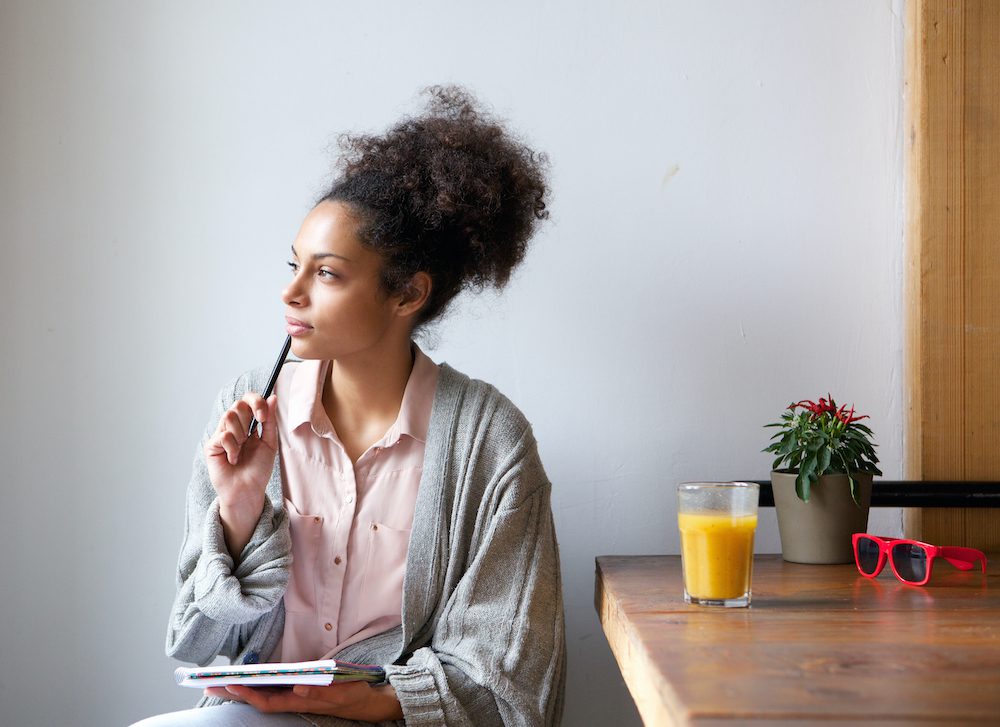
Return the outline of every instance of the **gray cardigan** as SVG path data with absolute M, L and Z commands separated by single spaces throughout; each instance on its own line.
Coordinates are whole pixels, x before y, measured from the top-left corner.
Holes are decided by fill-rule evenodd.
M 401 704 L 407 725 L 555 725 L 561 718 L 565 680 L 565 637 L 559 558 L 550 505 L 550 485 L 540 461 L 530 426 L 519 410 L 492 386 L 469 378 L 442 363 L 429 426 L 404 579 L 401 626 L 348 647 L 336 656 L 347 661 L 383 664 Z M 280 457 L 276 457 L 261 518 L 246 548 L 234 563 L 225 546 L 215 493 L 199 446 L 187 497 L 185 532 L 178 564 L 177 593 L 170 618 L 166 646 L 168 656 L 205 665 L 221 654 L 238 663 L 267 660 L 281 636 L 284 623 L 283 598 L 292 556 L 289 524 L 282 493 Z M 242 375 L 220 392 L 206 430 L 206 438 L 213 432 L 223 412 L 247 391 L 262 391 L 268 370 L 258 369 Z M 338 727 L 355 722 L 316 715 L 301 715 L 319 727 Z M 220 701 L 203 699 L 202 706 Z

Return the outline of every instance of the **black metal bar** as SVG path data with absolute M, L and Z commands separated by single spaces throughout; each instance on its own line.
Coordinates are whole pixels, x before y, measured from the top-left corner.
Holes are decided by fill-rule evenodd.
M 873 483 L 871 506 L 875 507 L 917 507 L 940 508 L 950 507 L 971 508 L 981 508 L 1000 507 L 1000 482 L 942 481 L 892 481 L 876 479 Z M 773 507 L 774 503 L 770 480 L 747 480 L 760 485 L 759 505 L 763 507 Z

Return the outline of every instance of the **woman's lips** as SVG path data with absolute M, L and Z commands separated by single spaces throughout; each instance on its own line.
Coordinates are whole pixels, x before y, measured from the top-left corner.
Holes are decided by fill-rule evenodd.
M 312 327 L 294 318 L 286 317 L 286 332 L 292 336 L 301 336 L 313 330 Z

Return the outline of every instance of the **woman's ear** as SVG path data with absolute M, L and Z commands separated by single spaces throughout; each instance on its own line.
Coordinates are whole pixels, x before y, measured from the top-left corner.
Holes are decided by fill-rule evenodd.
M 432 288 L 432 283 L 430 275 L 422 271 L 414 274 L 399 295 L 399 300 L 397 304 L 397 314 L 403 316 L 413 315 L 420 311 L 427 302 Z

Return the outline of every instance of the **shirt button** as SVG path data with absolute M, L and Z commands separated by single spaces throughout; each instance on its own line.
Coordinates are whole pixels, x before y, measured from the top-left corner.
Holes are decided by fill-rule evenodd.
M 321 517 L 317 516 L 314 517 L 314 522 L 318 524 L 319 523 L 321 522 Z
M 373 523 L 372 522 L 371 528 L 373 531 L 377 531 L 378 529 L 378 528 L 377 524 Z
M 342 561 L 341 557 L 340 556 L 336 556 L 334 560 L 334 562 L 336 565 L 340 565 Z
M 346 503 L 351 505 L 354 501 L 354 496 L 349 494 L 346 498 Z
M 327 631 L 332 631 L 333 627 L 331 623 L 325 623 L 323 628 Z

